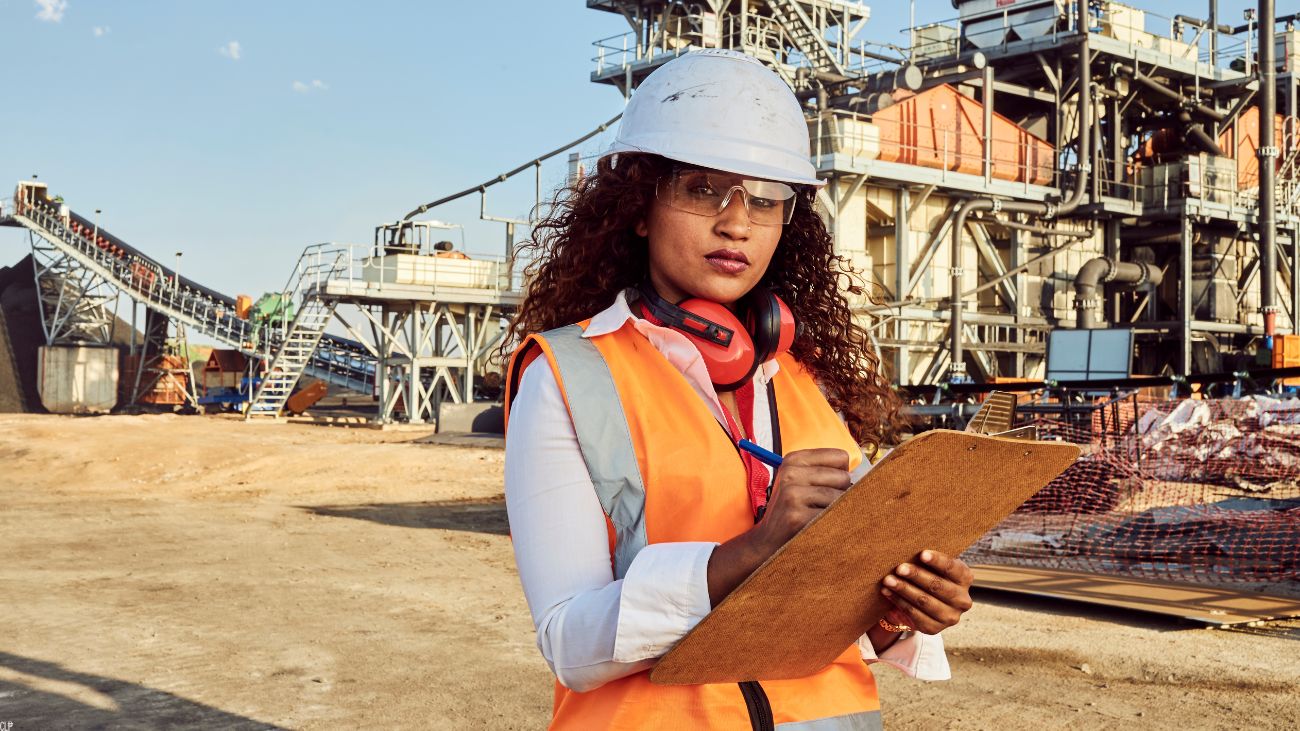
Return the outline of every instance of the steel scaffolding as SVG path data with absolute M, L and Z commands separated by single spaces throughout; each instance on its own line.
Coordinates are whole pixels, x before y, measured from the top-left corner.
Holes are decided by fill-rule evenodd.
M 588 0 L 588 7 L 626 17 L 630 32 L 597 41 L 592 79 L 629 94 L 655 67 L 693 48 L 729 48 L 753 55 L 777 71 L 805 105 L 816 167 L 828 184 L 819 199 L 836 247 L 874 283 L 878 302 L 856 302 L 880 351 L 901 383 L 1042 376 L 1048 332 L 1061 327 L 1131 328 L 1137 337 L 1134 372 L 1188 374 L 1238 368 L 1276 332 L 1295 331 L 1300 302 L 1297 244 L 1300 233 L 1300 121 L 1296 121 L 1300 36 L 1295 15 L 1277 19 L 1268 0 L 1239 27 L 1220 24 L 1215 0 L 1208 0 L 1208 20 L 1181 15 L 1168 18 L 1127 4 L 1070 0 L 957 1 L 958 17 L 907 29 L 908 47 L 868 41 L 868 7 L 840 0 L 701 2 Z

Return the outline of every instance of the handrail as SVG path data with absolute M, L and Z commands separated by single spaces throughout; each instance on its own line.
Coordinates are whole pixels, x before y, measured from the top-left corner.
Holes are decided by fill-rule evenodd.
M 96 242 L 94 230 L 72 220 L 70 211 L 66 220 L 52 204 L 35 200 L 34 196 L 14 201 L 12 219 L 55 244 L 71 250 L 80 258 L 87 260 L 108 277 L 112 284 L 133 299 L 172 317 L 179 318 L 205 335 L 254 357 L 265 359 L 283 343 L 283 332 L 263 331 L 257 323 L 239 318 L 230 305 L 201 292 L 177 284 L 176 277 L 159 276 L 156 265 L 127 259 L 121 250 L 98 237 L 105 245 Z M 359 384 L 363 387 L 373 384 L 373 358 L 343 339 L 328 336 L 320 343 L 325 352 L 316 356 L 311 367 L 315 374 L 327 373 L 334 381 L 342 377 L 347 385 Z
M 255 354 L 254 346 L 250 345 L 252 324 L 238 318 L 227 304 L 185 287 L 177 287 L 175 278 L 164 278 L 143 262 L 128 260 L 109 248 L 98 246 L 85 226 L 66 220 L 51 206 L 47 208 L 32 201 L 15 201 L 16 206 L 14 219 L 46 238 L 71 248 L 81 257 L 87 259 L 110 276 L 116 285 L 134 299 L 161 310 L 168 310 L 180 316 L 203 333 L 251 354 Z

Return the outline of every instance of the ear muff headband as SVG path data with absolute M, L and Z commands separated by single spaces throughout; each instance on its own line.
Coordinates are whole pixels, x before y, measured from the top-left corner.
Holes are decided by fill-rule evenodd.
M 797 324 L 790 309 L 781 299 L 764 288 L 756 288 L 746 297 L 741 309 L 746 313 L 744 323 L 722 304 L 696 298 L 674 304 L 662 299 L 648 283 L 639 288 L 647 309 L 658 320 L 692 338 L 700 352 L 716 390 L 732 391 L 749 382 L 761 364 L 790 348 L 796 335 Z
M 709 319 L 701 313 L 692 311 L 679 305 L 675 305 L 663 299 L 648 286 L 640 290 L 646 301 L 647 306 L 655 317 L 665 325 L 681 331 L 688 335 L 725 349 L 730 346 L 736 333 L 736 329 Z
M 756 288 L 747 296 L 745 306 L 748 312 L 749 329 L 754 345 L 756 365 L 767 361 L 777 353 L 781 334 L 781 301 L 764 288 Z

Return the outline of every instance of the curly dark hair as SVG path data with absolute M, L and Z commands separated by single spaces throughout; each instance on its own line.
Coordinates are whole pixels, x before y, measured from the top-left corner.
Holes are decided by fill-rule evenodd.
M 654 201 L 656 183 L 675 164 L 656 155 L 624 154 L 614 163 L 609 157 L 600 160 L 594 173 L 557 192 L 548 216 L 535 225 L 531 237 L 517 251 L 533 260 L 528 267 L 525 297 L 511 325 L 504 349 L 532 334 L 587 319 L 609 306 L 621 290 L 642 284 L 648 277 L 648 244 L 634 229 Z M 847 260 L 834 254 L 832 238 L 814 207 L 816 190 L 805 185 L 799 189 L 799 200 L 761 283 L 787 302 L 804 329 L 793 345 L 790 354 L 810 371 L 859 444 L 874 448 L 893 442 L 908 424 L 900 414 L 901 402 L 887 378 L 863 328 L 856 324 L 840 288 L 859 295 L 864 291 L 861 277 Z

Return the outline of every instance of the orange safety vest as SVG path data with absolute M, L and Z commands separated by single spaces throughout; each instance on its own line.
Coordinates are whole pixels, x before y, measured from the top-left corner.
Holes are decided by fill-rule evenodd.
M 722 543 L 753 528 L 746 474 L 734 443 L 686 379 L 629 321 L 617 331 L 591 338 L 581 337 L 588 321 L 528 338 L 512 357 L 507 376 L 506 415 L 508 425 L 510 400 L 524 368 L 540 355 L 547 359 L 559 385 L 607 518 L 615 577 L 621 578 L 636 550 L 647 543 L 712 541 Z M 874 679 L 856 646 L 850 646 L 830 665 L 812 676 L 791 680 L 675 686 L 653 685 L 647 671 L 617 679 L 586 693 L 575 692 L 556 682 L 551 729 L 728 729 L 839 730 L 880 729 L 879 703 Z M 782 354 L 772 386 L 778 417 L 772 427 L 778 453 L 817 447 L 840 447 L 849 454 L 852 468 L 862 461 L 859 447 L 806 370 L 790 356 Z M 620 467 L 619 439 L 631 446 Z M 598 459 L 587 450 L 602 449 Z

